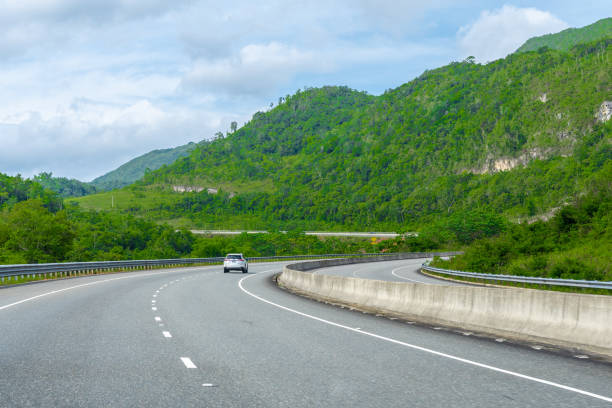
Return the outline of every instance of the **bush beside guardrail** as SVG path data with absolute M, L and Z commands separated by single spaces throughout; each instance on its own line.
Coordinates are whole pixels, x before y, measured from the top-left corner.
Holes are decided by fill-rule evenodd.
M 430 272 L 459 277 L 480 279 L 488 281 L 499 282 L 528 283 L 526 284 L 553 286 L 569 287 L 589 289 L 603 289 L 612 290 L 612 282 L 600 281 L 575 280 L 569 279 L 561 279 L 521 276 L 512 275 L 490 274 L 459 271 L 433 267 L 423 263 L 422 269 Z

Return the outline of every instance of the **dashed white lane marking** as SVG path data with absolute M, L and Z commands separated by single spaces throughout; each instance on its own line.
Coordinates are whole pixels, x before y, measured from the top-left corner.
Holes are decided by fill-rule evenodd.
M 215 385 L 210 383 L 205 383 L 201 385 L 204 387 L 215 387 Z
M 152 304 L 155 304 L 156 302 L 156 300 L 152 300 Z
M 425 283 L 425 282 L 407 278 L 396 273 L 399 270 L 409 268 L 414 268 L 414 265 L 407 265 L 409 266 L 404 266 L 396 268 L 391 271 L 391 274 L 396 277 L 401 279 L 417 283 L 421 283 L 421 284 Z
M 153 298 L 156 298 L 157 296 L 157 294 L 155 294 L 154 293 Z
M 161 317 L 157 316 L 154 317 L 155 321 L 160 322 L 161 321 Z
M 181 360 L 186 367 L 187 368 L 193 368 L 193 369 L 197 368 L 196 366 L 189 357 L 180 357 Z
M 163 331 L 162 333 L 165 338 L 172 338 L 172 336 L 170 332 L 168 331 Z
M 24 299 L 8 304 L 0 306 L 0 310 L 2 310 L 30 301 L 51 295 L 79 288 L 86 287 L 108 282 L 120 280 L 137 278 L 164 274 L 181 273 L 176 271 L 166 271 L 162 272 L 157 272 L 111 278 L 68 287 L 44 293 Z M 214 268 L 213 267 L 201 268 L 206 270 Z
M 523 379 L 558 388 L 608 402 L 612 402 L 612 397 L 608 397 L 580 389 L 554 382 L 539 378 L 481 363 L 471 360 L 408 343 L 362 330 L 358 330 L 354 328 L 318 317 L 278 304 L 254 294 L 243 287 L 243 282 L 260 274 L 278 271 L 278 269 L 272 269 L 242 278 L 238 283 L 240 290 L 252 297 L 258 300 L 286 311 L 326 324 L 371 337 L 388 342 L 406 347 L 464 363 L 470 365 L 482 368 Z
M 153 311 L 157 311 L 157 307 L 152 307 L 151 310 Z

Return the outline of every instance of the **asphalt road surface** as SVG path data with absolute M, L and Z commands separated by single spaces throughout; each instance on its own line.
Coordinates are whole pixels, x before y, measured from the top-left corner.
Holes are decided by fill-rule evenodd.
M 419 269 L 426 259 L 411 259 L 413 260 L 390 261 L 348 265 L 336 267 L 330 267 L 312 271 L 315 273 L 367 279 L 374 279 L 395 282 L 405 282 L 422 283 L 442 285 L 455 285 L 460 284 L 451 281 L 433 278 L 419 273 Z
M 475 337 L 470 333 L 439 330 L 331 306 L 293 295 L 276 287 L 270 278 L 283 267 L 280 263 L 250 264 L 250 274 L 233 273 L 223 274 L 221 266 L 147 271 L 62 280 L 0 289 L 0 407 L 385 407 L 612 407 L 612 366 L 578 356 L 567 356 Z M 399 279 L 388 271 L 400 268 L 396 273 L 410 279 L 410 261 L 364 265 L 335 268 L 329 272 L 368 277 L 387 275 Z

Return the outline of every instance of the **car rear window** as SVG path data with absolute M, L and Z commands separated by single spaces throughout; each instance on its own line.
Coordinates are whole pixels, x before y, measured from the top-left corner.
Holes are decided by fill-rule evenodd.
M 242 259 L 241 255 L 234 255 L 230 254 L 225 257 L 228 259 Z

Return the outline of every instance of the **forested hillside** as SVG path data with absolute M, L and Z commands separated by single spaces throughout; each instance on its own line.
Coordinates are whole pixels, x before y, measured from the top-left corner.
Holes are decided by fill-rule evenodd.
M 583 192 L 591 177 L 610 172 L 612 122 L 598 114 L 603 102 L 612 100 L 612 38 L 576 46 L 568 52 L 549 49 L 520 53 L 482 66 L 468 59 L 433 70 L 378 97 L 340 87 L 307 89 L 281 99 L 275 109 L 255 114 L 250 122 L 230 135 L 199 145 L 190 155 L 149 174 L 122 193 L 146 197 L 122 210 L 161 219 L 187 218 L 192 225 L 230 227 L 335 228 L 404 230 L 452 215 L 502 214 L 513 221 L 546 215 Z M 204 191 L 171 194 L 175 185 L 198 187 Z M 91 196 L 78 201 L 89 207 L 98 198 Z M 205 189 L 220 187 L 221 191 L 213 195 Z
M 577 29 L 575 28 L 570 28 L 554 34 L 550 34 L 532 38 L 525 42 L 516 52 L 535 51 L 542 47 L 546 47 L 558 50 L 568 51 L 577 44 L 581 44 L 596 41 L 607 38 L 612 37 L 612 17 L 600 20 L 588 26 Z
M 64 206 L 61 198 L 54 192 L 44 188 L 38 182 L 0 174 L 0 264 L 40 263 L 49 262 L 136 259 L 158 259 L 162 258 L 223 256 L 226 252 L 242 252 L 250 256 L 285 255 L 304 253 L 351 253 L 361 251 L 372 252 L 376 248 L 367 240 L 327 239 L 323 241 L 315 237 L 302 234 L 287 234 L 247 235 L 211 238 L 195 236 L 188 231 L 181 230 L 128 214 L 108 212 L 85 211 L 73 205 Z
M 178 158 L 186 156 L 197 146 L 192 141 L 191 143 L 173 148 L 155 150 L 133 159 L 110 172 L 93 180 L 90 184 L 96 188 L 102 190 L 110 190 L 123 187 L 141 178 L 147 170 L 155 170 L 164 165 L 172 163 Z
M 573 203 L 560 209 L 549 221 L 510 225 L 507 231 L 495 237 L 478 240 L 466 249 L 465 254 L 447 261 L 436 260 L 435 264 L 445 268 L 479 272 L 551 277 L 555 278 L 612 281 L 612 182 L 612 177 L 594 179 L 586 195 L 581 196 Z

